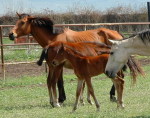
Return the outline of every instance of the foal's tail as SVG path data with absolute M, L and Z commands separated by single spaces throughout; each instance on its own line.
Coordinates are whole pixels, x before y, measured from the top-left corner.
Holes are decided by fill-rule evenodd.
M 45 58 L 46 60 L 47 56 L 48 48 L 44 48 L 42 51 L 40 58 L 37 62 L 37 65 L 41 66 Z
M 130 74 L 133 80 L 133 83 L 135 83 L 138 75 L 144 75 L 144 72 L 140 65 L 135 59 L 133 56 L 129 56 L 131 57 L 129 58 L 127 64 L 130 70 Z

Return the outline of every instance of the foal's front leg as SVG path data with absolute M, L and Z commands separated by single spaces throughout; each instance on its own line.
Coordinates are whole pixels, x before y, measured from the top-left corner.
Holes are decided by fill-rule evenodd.
M 54 107 L 60 107 L 60 105 L 58 101 L 57 93 L 56 88 L 56 84 L 58 81 L 58 80 L 62 73 L 62 65 L 58 65 L 60 66 L 55 67 L 53 73 L 53 77 L 51 78 L 52 90 L 53 95 L 52 93 L 53 96 L 53 100 L 54 98 L 53 103 Z M 65 90 L 63 88 L 59 88 L 59 89 L 60 91 L 58 92 L 62 94 L 61 95 L 63 94 L 61 92 L 64 92 L 60 90 L 61 89 Z M 62 87 L 62 86 L 61 85 L 61 87 Z M 62 99 L 63 99 L 63 98 L 62 97 Z
M 117 107 L 119 107 L 124 108 L 123 99 L 123 94 L 124 84 L 124 80 L 120 79 L 122 78 L 116 77 L 118 78 L 112 79 L 112 80 L 114 84 L 117 91 Z
M 57 96 L 56 86 L 57 80 L 58 82 L 58 77 L 57 78 L 56 74 L 58 75 L 60 74 L 58 74 L 57 73 L 56 69 L 52 68 L 49 66 L 49 74 L 47 80 L 47 84 L 50 98 L 50 104 L 54 107 L 60 107 Z
M 115 96 L 115 85 L 113 83 L 110 93 L 110 101 L 114 102 L 118 101 L 117 100 Z M 123 71 L 120 71 L 117 73 L 118 77 L 119 77 L 123 79 L 124 79 L 124 76 Z
M 52 73 L 54 72 L 50 71 L 50 67 L 49 70 L 49 71 L 47 79 L 47 85 L 50 99 L 50 104 L 54 107 L 53 105 L 54 101 L 52 93 L 51 81 L 52 75 Z

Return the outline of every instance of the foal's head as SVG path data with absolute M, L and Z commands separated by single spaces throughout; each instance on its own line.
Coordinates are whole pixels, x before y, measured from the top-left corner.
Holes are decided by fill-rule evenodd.
M 53 66 L 57 66 L 65 62 L 68 58 L 68 57 L 72 59 L 75 59 L 75 57 L 83 57 L 84 53 L 83 55 L 80 51 L 78 51 L 74 48 L 71 46 L 67 45 L 67 43 L 61 42 L 56 43 L 58 42 L 54 42 L 54 43 L 59 45 L 55 46 L 57 45 L 50 46 L 50 51 L 52 51 L 47 53 L 51 54 L 48 56 L 50 57 L 50 55 L 52 55 L 53 52 L 54 55 L 52 56 L 51 56 L 51 63 Z
M 54 42 L 50 44 L 48 48 L 48 60 L 51 65 L 54 66 L 54 67 L 64 63 L 66 60 L 64 57 L 64 53 L 65 49 L 64 44 L 61 42 Z

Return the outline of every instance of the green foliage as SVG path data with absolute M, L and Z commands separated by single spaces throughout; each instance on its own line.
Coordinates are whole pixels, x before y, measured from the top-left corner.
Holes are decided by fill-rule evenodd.
M 105 118 L 146 118 L 150 117 L 150 108 L 149 110 L 150 99 L 149 101 L 150 95 L 149 93 L 150 89 L 150 83 L 149 76 L 150 78 L 150 73 L 146 73 L 148 74 L 144 77 L 139 77 L 135 86 L 131 86 L 131 80 L 129 76 L 125 76 L 125 86 L 124 97 L 125 109 L 117 109 L 116 103 L 109 102 L 109 91 L 112 84 L 111 80 L 107 78 L 107 77 L 103 75 L 95 77 L 92 81 L 94 86 L 96 96 L 101 104 L 101 108 L 100 112 L 96 112 L 96 108 L 95 105 L 89 105 L 86 100 L 86 88 L 84 93 L 85 105 L 83 106 L 79 105 L 79 107 L 75 113 L 71 113 L 72 109 L 75 99 L 76 84 L 77 84 L 76 80 L 76 76 L 72 74 L 68 75 L 64 75 L 65 91 L 66 91 L 67 99 L 61 108 L 52 108 L 49 103 L 49 98 L 47 89 L 46 84 L 46 76 L 44 75 L 37 77 L 30 77 L 26 76 L 21 78 L 6 78 L 5 84 L 1 79 L 0 84 L 0 117 L 3 118 L 50 118 Z M 149 66 L 145 66 L 144 69 L 147 72 L 150 68 Z

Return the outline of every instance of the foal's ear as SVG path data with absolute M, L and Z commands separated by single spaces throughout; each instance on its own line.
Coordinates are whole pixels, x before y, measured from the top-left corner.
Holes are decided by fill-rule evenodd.
M 66 47 L 64 43 L 61 43 L 61 49 L 66 50 Z

